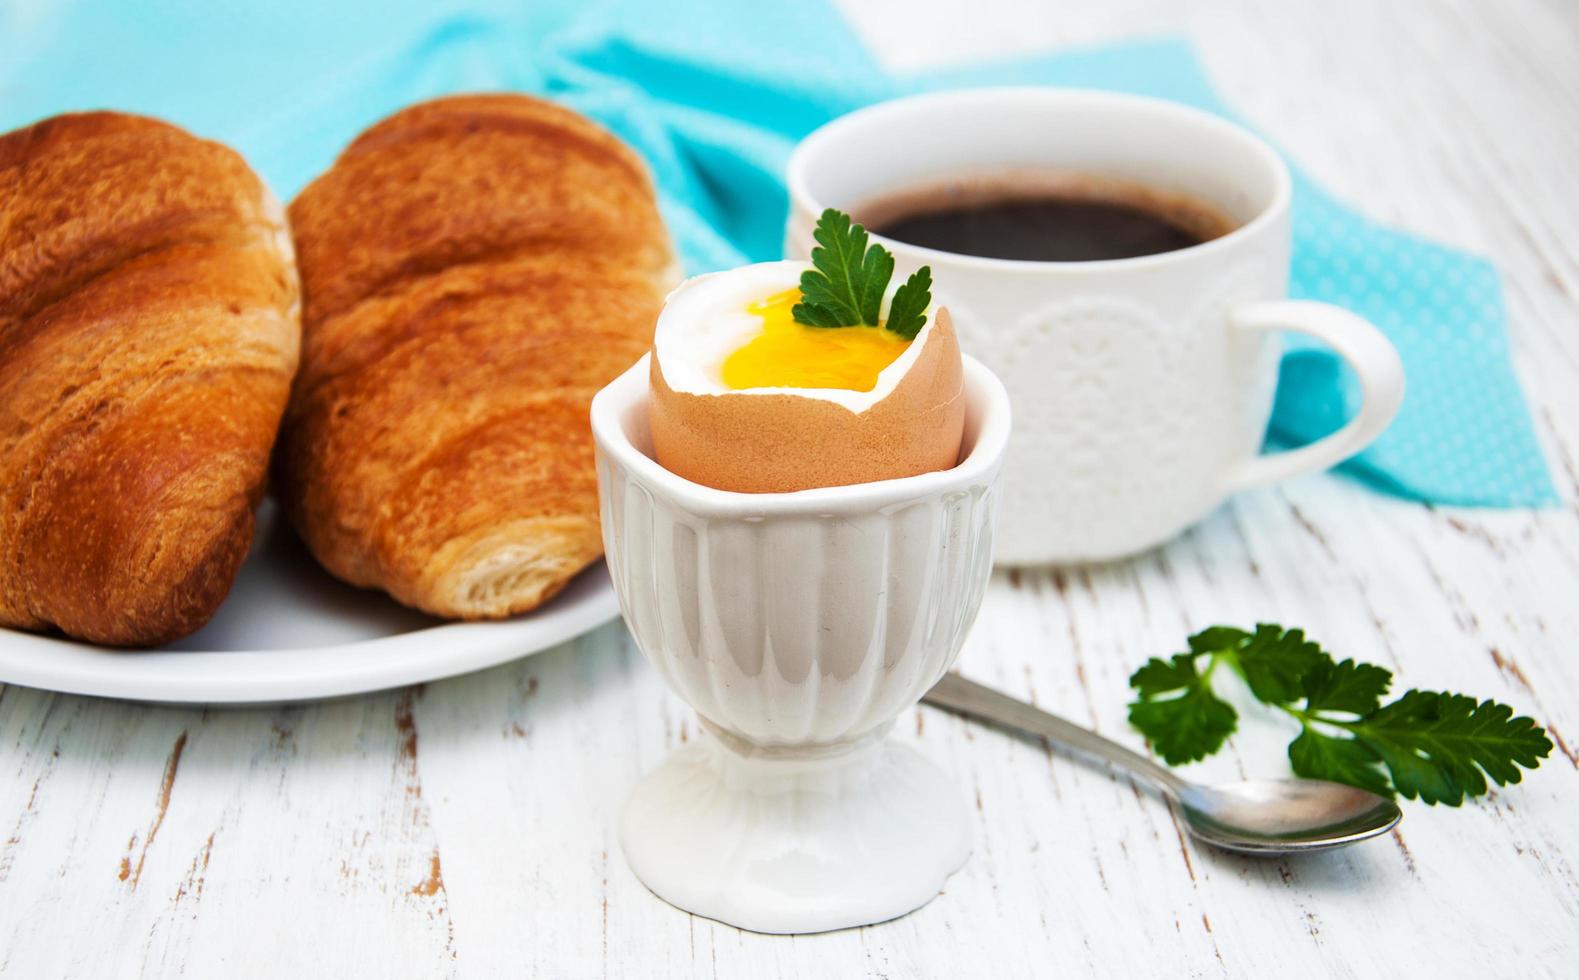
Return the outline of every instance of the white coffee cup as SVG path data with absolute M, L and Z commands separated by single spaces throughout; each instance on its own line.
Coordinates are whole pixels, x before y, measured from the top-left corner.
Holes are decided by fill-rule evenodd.
M 1003 378 L 1017 420 L 1005 464 L 1003 510 L 996 555 L 1000 564 L 1068 563 L 1120 557 L 1158 545 L 1208 513 L 1233 492 L 1335 465 L 1375 439 L 1392 420 L 1403 397 L 1403 368 L 1394 348 L 1371 323 L 1334 305 L 1286 299 L 1291 245 L 1289 172 L 1274 150 L 1258 137 L 1218 117 L 1170 102 L 1120 94 L 1052 88 L 998 88 L 926 94 L 883 103 L 841 117 L 812 133 L 794 150 L 787 173 L 791 204 L 785 251 L 793 259 L 810 255 L 813 227 L 825 207 L 860 213 L 862 204 L 909 189 L 1009 173 L 1077 173 L 1132 182 L 1210 203 L 1236 224 L 1235 230 L 1199 245 L 1137 258 L 1080 262 L 1018 261 L 953 254 L 873 236 L 895 255 L 897 277 L 931 265 L 936 299 L 951 308 L 964 348 Z M 1356 417 L 1333 435 L 1292 451 L 1261 455 L 1286 329 L 1316 337 L 1346 359 L 1358 376 L 1365 400 Z

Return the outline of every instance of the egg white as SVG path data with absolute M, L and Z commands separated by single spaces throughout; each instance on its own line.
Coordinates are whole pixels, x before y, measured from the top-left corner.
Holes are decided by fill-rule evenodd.
M 722 381 L 722 363 L 762 331 L 762 316 L 747 311 L 749 306 L 798 285 L 802 272 L 812 268 L 807 262 L 783 261 L 756 264 L 690 278 L 669 294 L 654 330 L 654 354 L 665 384 L 678 393 L 719 396 L 788 395 L 837 403 L 858 414 L 888 397 L 919 356 L 936 320 L 932 306 L 927 309 L 927 322 L 906 350 L 880 373 L 874 389 L 864 392 L 845 389 L 773 387 L 732 389 Z M 883 301 L 883 315 L 902 280 L 895 276 Z

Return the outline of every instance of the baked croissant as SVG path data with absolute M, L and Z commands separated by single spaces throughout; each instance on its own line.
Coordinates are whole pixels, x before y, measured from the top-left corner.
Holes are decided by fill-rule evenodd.
M 0 624 L 28 629 L 58 628 L 73 637 L 105 644 L 147 646 L 180 637 L 204 625 L 224 598 L 247 551 L 273 441 L 287 398 L 299 348 L 298 288 L 283 210 L 236 152 L 160 121 L 118 113 L 96 112 L 55 117 L 0 137 Z
M 303 284 L 304 356 L 277 452 L 277 493 L 313 553 L 331 573 L 353 584 L 380 588 L 407 604 L 443 617 L 497 618 L 532 609 L 602 554 L 588 409 L 591 396 L 644 353 L 664 294 L 679 275 L 641 160 L 617 139 L 572 111 L 520 95 L 450 97 L 407 108 L 364 132 L 289 207 Z

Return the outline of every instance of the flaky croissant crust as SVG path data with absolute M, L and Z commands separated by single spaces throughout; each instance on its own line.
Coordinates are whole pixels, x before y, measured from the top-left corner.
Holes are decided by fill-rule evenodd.
M 106 644 L 147 645 L 178 638 L 206 623 L 228 591 L 248 547 L 271 448 L 299 355 L 298 287 L 284 212 L 236 152 L 154 119 L 96 111 L 55 117 L 0 137 L 0 624 L 30 629 L 56 627 L 75 637 Z
M 491 618 L 522 612 L 543 602 L 602 553 L 588 412 L 591 395 L 644 353 L 664 294 L 678 274 L 641 160 L 617 139 L 572 111 L 516 94 L 444 98 L 405 109 L 361 134 L 290 206 L 304 288 L 304 355 L 278 451 L 277 490 L 311 550 L 333 574 L 354 584 L 381 588 L 407 604 L 444 617 Z

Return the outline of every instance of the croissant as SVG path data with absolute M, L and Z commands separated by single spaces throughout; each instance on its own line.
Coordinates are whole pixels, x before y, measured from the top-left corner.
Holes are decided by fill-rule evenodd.
M 449 97 L 407 108 L 361 134 L 289 207 L 303 284 L 304 360 L 286 415 L 276 467 L 276 491 L 312 552 L 333 575 L 357 585 L 381 588 L 402 602 L 445 618 L 497 618 L 532 609 L 602 554 L 588 413 L 591 395 L 644 354 L 662 298 L 679 275 L 643 163 L 616 138 L 568 109 L 522 95 Z
M 80 639 L 112 645 L 150 645 L 181 637 L 206 623 L 226 595 L 252 540 L 253 517 L 299 352 L 298 288 L 284 210 L 236 152 L 160 121 L 108 111 L 57 116 L 0 137 L 0 624 L 37 631 L 53 627 Z

